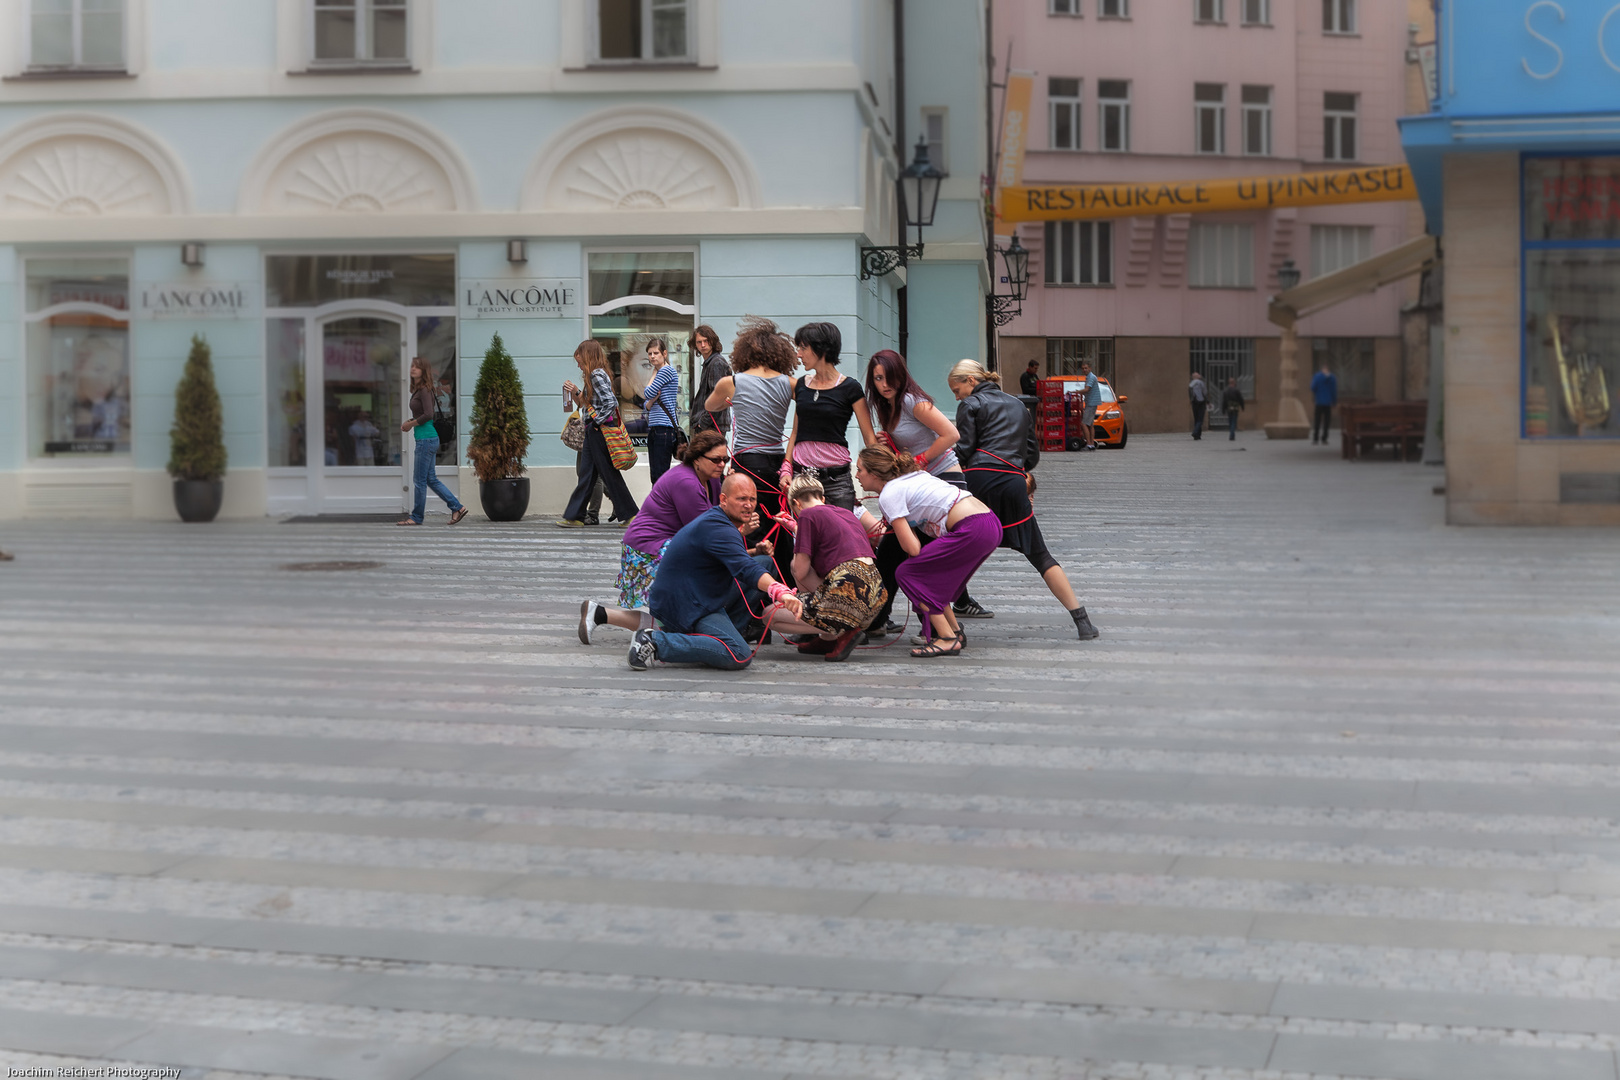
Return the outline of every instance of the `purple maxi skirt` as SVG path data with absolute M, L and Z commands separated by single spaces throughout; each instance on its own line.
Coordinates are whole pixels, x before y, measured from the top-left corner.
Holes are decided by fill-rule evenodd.
M 895 571 L 897 582 L 915 607 L 925 615 L 942 614 L 961 593 L 970 578 L 1002 541 L 1002 526 L 995 513 L 982 513 L 963 519 L 955 527 L 923 547 L 919 554 L 906 559 Z

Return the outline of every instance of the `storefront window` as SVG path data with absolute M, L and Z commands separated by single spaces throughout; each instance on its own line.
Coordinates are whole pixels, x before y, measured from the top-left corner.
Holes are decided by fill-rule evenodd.
M 305 348 L 305 320 L 301 318 L 271 318 L 266 320 L 267 416 L 269 463 L 270 467 L 302 467 L 306 465 Z
M 596 252 L 588 255 L 590 335 L 602 343 L 612 364 L 619 396 L 626 402 L 625 414 L 632 417 L 641 414 L 632 399 L 643 391 L 654 373 L 646 355 L 647 342 L 662 337 L 681 380 L 678 396 L 683 411 L 687 408 L 692 382 L 692 359 L 689 338 L 696 325 L 695 252 Z
M 25 317 L 28 383 L 28 426 L 31 453 L 37 457 L 80 457 L 129 452 L 131 431 L 128 305 L 128 262 L 122 259 L 40 259 L 27 261 Z
M 1615 311 L 1614 298 L 1620 291 L 1620 156 L 1526 157 L 1523 180 L 1524 212 L 1524 309 L 1522 433 L 1524 437 L 1620 438 L 1611 398 L 1620 369 L 1620 312 Z
M 454 254 L 397 255 L 269 256 L 266 260 L 266 308 L 313 307 L 337 301 L 365 299 L 389 302 L 408 307 L 456 307 Z

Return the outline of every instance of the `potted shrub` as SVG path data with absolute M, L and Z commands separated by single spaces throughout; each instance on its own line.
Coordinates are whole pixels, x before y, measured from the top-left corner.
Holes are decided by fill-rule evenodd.
M 174 419 L 171 431 L 171 455 L 166 469 L 174 479 L 173 494 L 177 514 L 186 522 L 205 522 L 213 520 L 221 508 L 227 454 L 223 439 L 222 408 L 212 369 L 210 347 L 200 335 L 194 335 L 183 375 L 176 389 Z
M 494 335 L 482 363 L 474 391 L 467 455 L 480 482 L 480 501 L 485 514 L 493 521 L 518 521 L 525 515 L 530 497 L 530 482 L 522 463 L 531 441 L 522 386 L 514 363 L 498 334 Z

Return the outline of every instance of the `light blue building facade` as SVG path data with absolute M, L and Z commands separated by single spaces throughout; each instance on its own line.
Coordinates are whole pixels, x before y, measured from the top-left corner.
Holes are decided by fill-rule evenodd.
M 907 351 L 930 388 L 941 394 L 949 365 L 984 352 L 984 5 L 978 0 L 939 0 L 895 15 L 895 0 L 830 0 L 812 5 L 713 0 L 2 0 L 10 44 L 0 95 L 0 515 L 173 517 L 165 466 L 175 389 L 193 334 L 208 340 L 224 405 L 228 455 L 226 516 L 398 510 L 409 496 L 411 440 L 398 431 L 410 356 L 431 361 L 440 390 L 441 473 L 475 508 L 474 479 L 461 460 L 477 367 L 496 332 L 519 362 L 534 439 L 527 462 L 535 491 L 531 513 L 556 511 L 573 481 L 573 454 L 560 444 L 562 382 L 578 375 L 570 356 L 583 338 L 598 337 L 615 355 L 626 392 L 644 384 L 646 341 L 665 336 L 689 386 L 691 330 L 706 323 L 726 342 L 744 314 L 769 316 L 789 331 L 811 319 L 839 324 L 851 373 L 871 351 L 900 344 L 900 293 L 910 277 Z M 948 171 L 923 261 L 867 281 L 859 277 L 861 247 L 896 243 L 897 142 L 921 135 Z M 897 88 L 896 30 L 912 63 Z
M 1445 0 L 1437 5 L 1437 64 L 1432 112 L 1402 120 L 1403 147 L 1416 177 L 1430 233 L 1441 236 L 1444 253 L 1444 429 L 1449 520 L 1459 523 L 1620 524 L 1620 421 L 1612 402 L 1620 367 L 1620 3 L 1541 0 Z

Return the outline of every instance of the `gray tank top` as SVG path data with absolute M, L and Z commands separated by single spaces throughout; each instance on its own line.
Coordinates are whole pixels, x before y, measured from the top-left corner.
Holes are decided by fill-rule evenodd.
M 733 421 L 733 452 L 781 452 L 785 446 L 786 417 L 793 398 L 794 382 L 791 377 L 782 375 L 767 377 L 739 373 L 734 375 L 734 394 L 731 408 Z
M 901 448 L 915 454 L 924 452 L 939 438 L 934 432 L 915 418 L 914 407 L 919 399 L 910 393 L 904 397 L 899 417 L 891 434 L 896 444 Z M 927 471 L 936 476 L 943 473 L 960 471 L 961 467 L 953 450 L 948 450 L 937 460 L 931 460 L 926 464 Z

